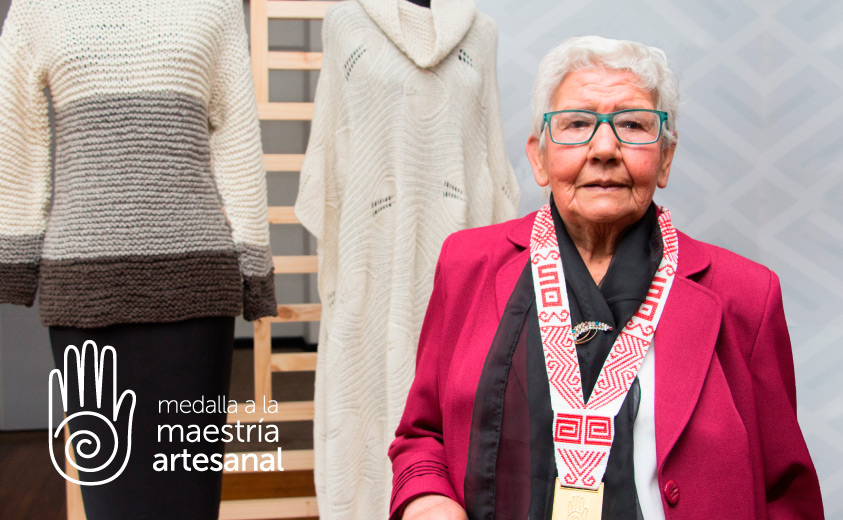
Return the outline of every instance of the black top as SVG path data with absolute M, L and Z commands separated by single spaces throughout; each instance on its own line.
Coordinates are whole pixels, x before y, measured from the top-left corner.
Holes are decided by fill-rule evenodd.
M 470 519 L 550 519 L 556 473 L 552 432 L 553 415 L 533 289 L 531 268 L 528 261 L 509 299 L 485 363 L 476 393 L 465 485 L 466 507 Z M 592 340 L 577 347 L 585 396 L 590 395 L 602 367 L 620 330 L 642 302 L 658 267 L 663 248 L 654 205 L 622 235 L 600 287 L 595 284 L 555 208 L 551 202 L 572 316 L 572 324 L 594 320 L 609 324 L 613 330 L 598 333 Z M 637 413 L 639 393 L 636 379 L 615 420 L 615 436 L 604 479 L 603 519 L 640 519 L 634 480 L 632 427 Z

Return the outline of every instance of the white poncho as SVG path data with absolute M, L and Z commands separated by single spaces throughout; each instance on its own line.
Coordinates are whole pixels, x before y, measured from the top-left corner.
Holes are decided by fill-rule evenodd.
M 324 60 L 316 94 L 314 118 L 295 210 L 303 225 L 318 238 L 319 292 L 323 307 L 317 363 L 314 431 L 315 471 L 320 517 L 327 520 L 387 518 L 392 469 L 386 455 L 413 379 L 416 345 L 431 290 L 437 256 L 444 238 L 457 230 L 500 222 L 516 217 L 519 194 L 517 182 L 505 153 L 496 76 L 497 28 L 490 18 L 476 11 L 473 0 L 436 1 L 430 10 L 403 0 L 364 0 L 339 4 L 328 11 L 323 24 Z

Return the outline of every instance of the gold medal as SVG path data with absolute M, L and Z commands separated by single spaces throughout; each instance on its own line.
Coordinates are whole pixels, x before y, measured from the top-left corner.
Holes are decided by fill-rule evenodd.
M 552 515 L 552 520 L 600 520 L 602 515 L 603 488 L 605 484 L 601 482 L 597 490 L 581 489 L 562 486 L 560 481 L 557 477 L 554 489 L 554 495 Z

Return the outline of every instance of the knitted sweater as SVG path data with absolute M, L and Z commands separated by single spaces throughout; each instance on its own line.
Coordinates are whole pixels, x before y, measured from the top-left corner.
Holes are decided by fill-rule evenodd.
M 314 425 L 315 475 L 321 519 L 387 518 L 392 471 L 386 454 L 402 412 L 414 372 L 416 344 L 432 287 L 435 263 L 444 238 L 456 230 L 500 222 L 517 216 L 518 186 L 504 149 L 496 73 L 497 28 L 491 18 L 477 12 L 471 0 L 449 0 L 425 9 L 404 0 L 366 0 L 342 3 L 329 9 L 323 24 L 323 64 L 316 93 L 314 118 L 296 203 L 296 215 L 318 239 L 319 292 L 323 305 L 317 364 Z
M 0 302 L 31 305 L 40 284 L 40 314 L 45 325 L 92 327 L 131 322 L 168 322 L 203 316 L 234 316 L 243 311 L 246 320 L 276 314 L 267 220 L 265 175 L 241 1 L 237 0 L 145 0 L 141 2 L 104 2 L 100 0 L 13 0 L 0 37 Z M 55 114 L 55 133 L 51 133 L 45 87 L 49 89 Z M 51 140 L 55 147 L 54 186 L 51 181 Z

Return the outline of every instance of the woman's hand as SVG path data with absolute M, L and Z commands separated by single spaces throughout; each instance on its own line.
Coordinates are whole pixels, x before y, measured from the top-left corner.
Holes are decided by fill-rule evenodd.
M 402 520 L 468 520 L 466 512 L 458 503 L 451 499 L 442 495 L 424 495 L 410 501 L 405 508 Z

